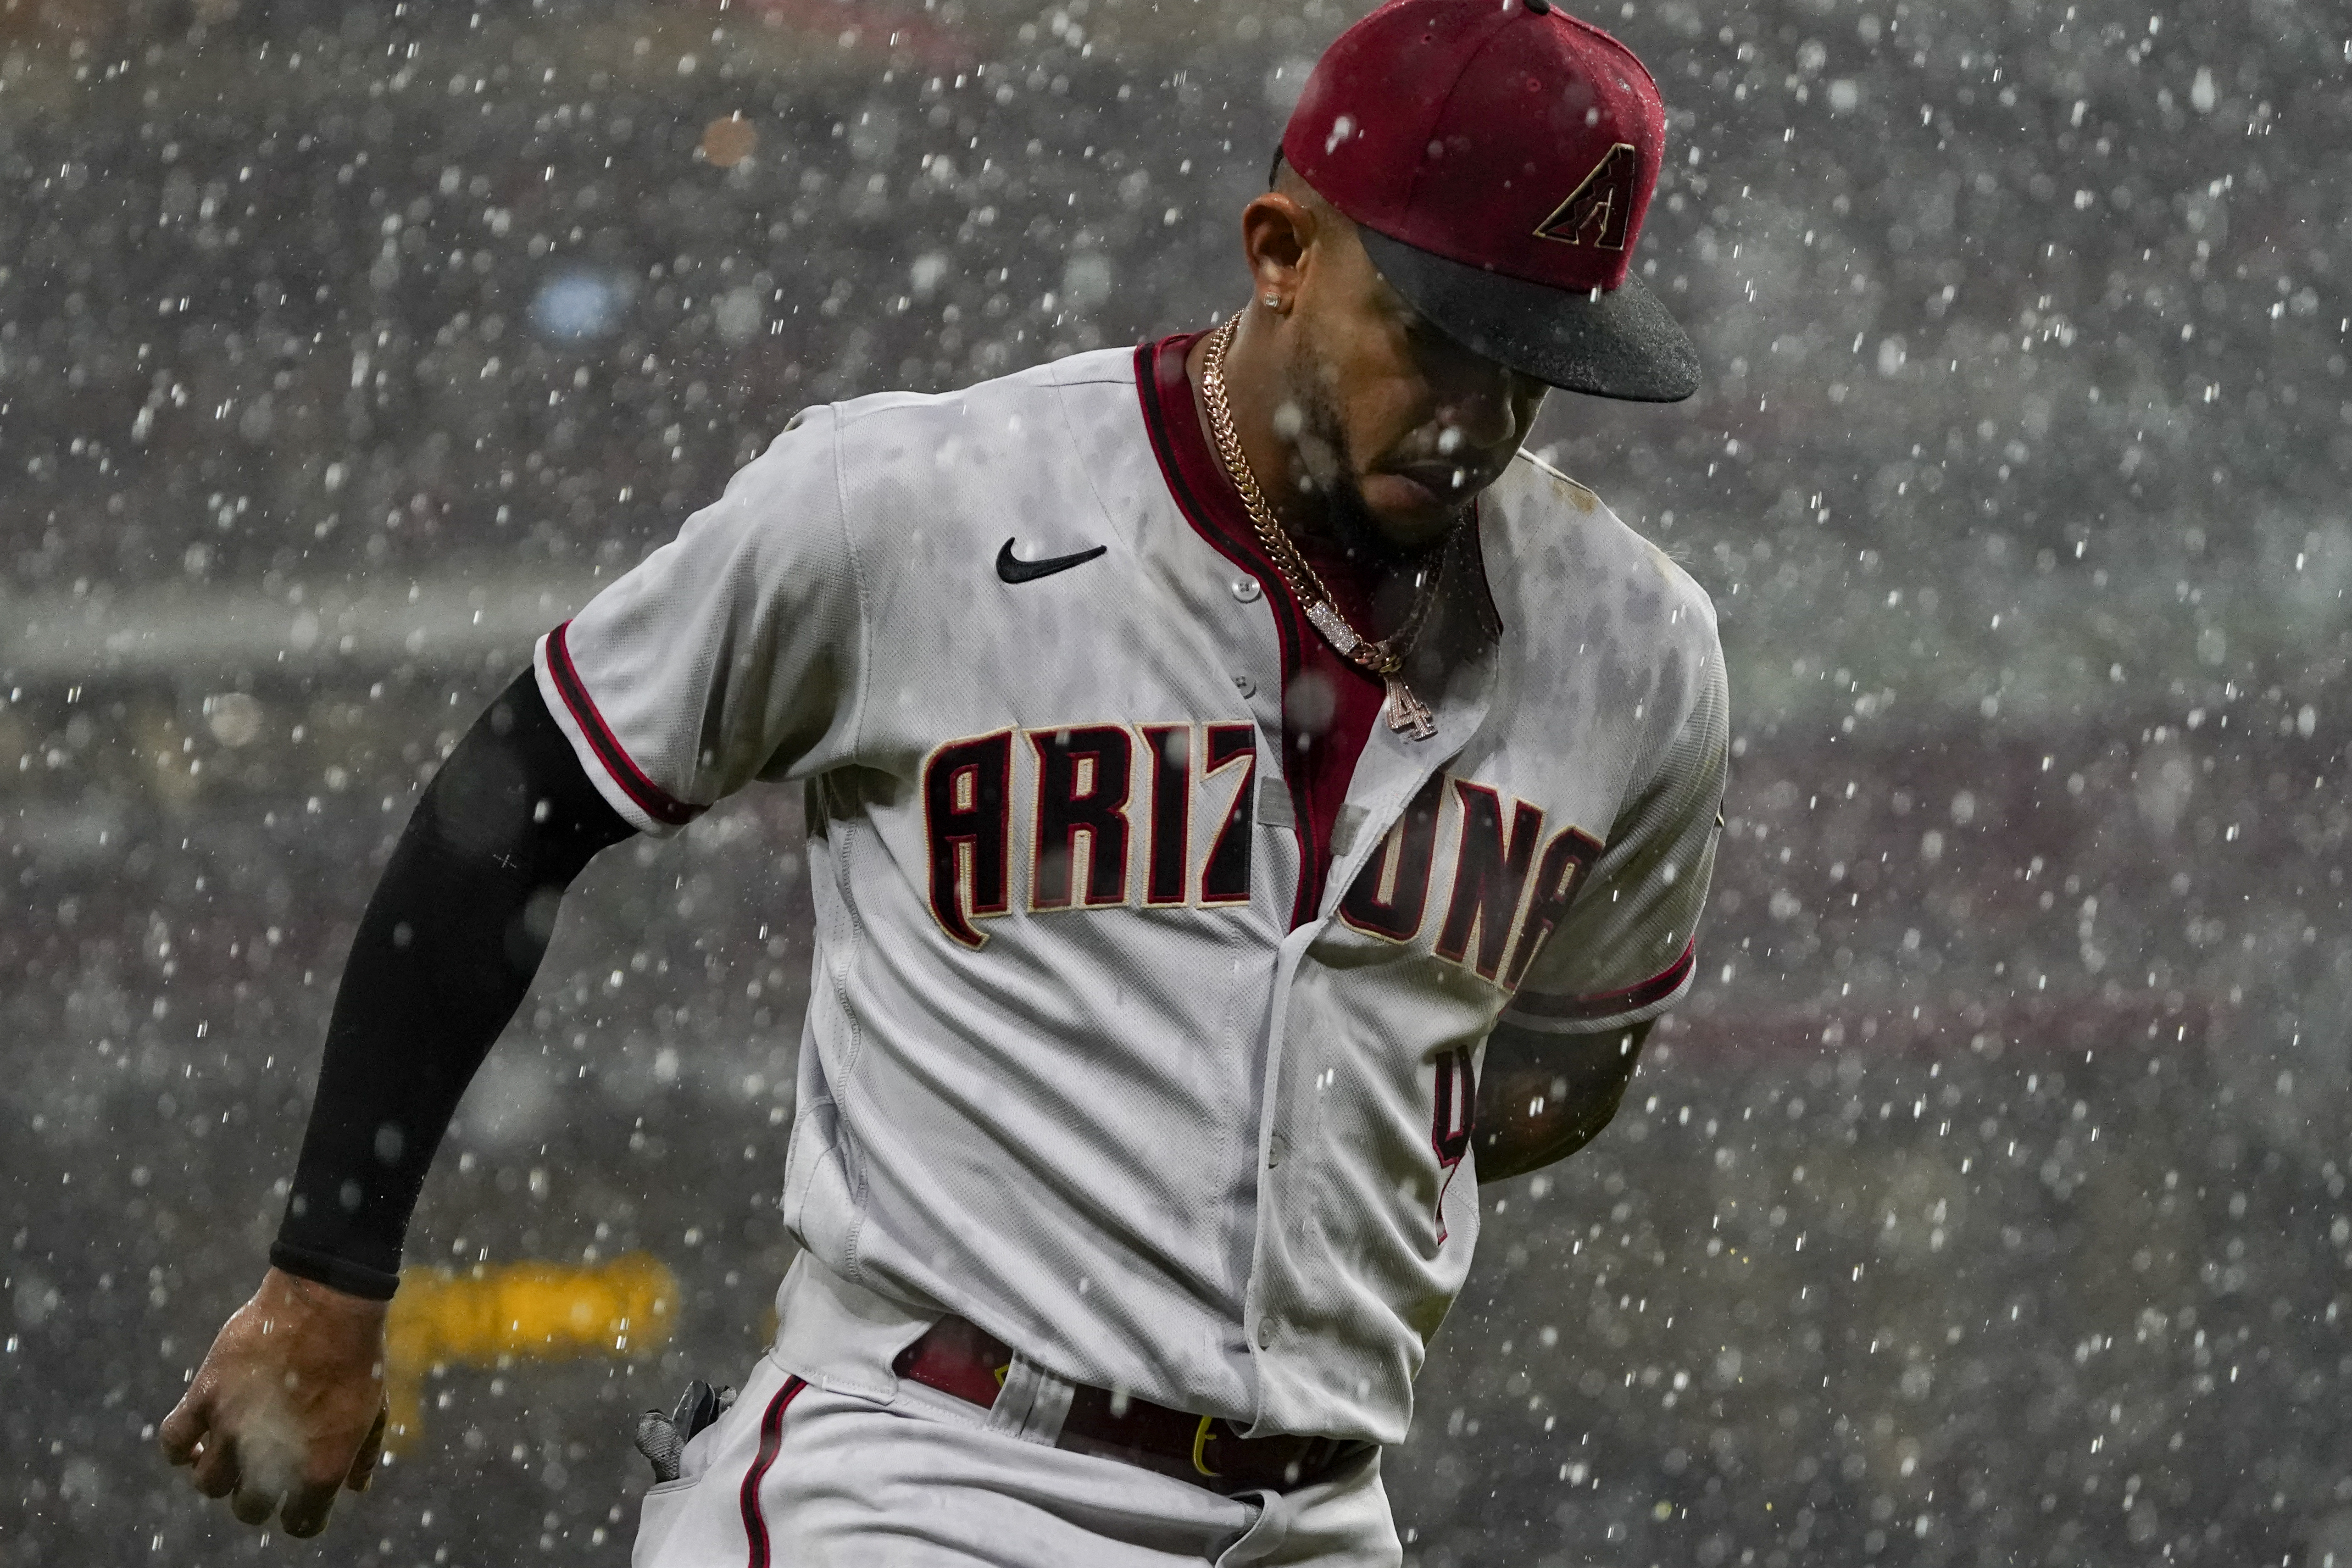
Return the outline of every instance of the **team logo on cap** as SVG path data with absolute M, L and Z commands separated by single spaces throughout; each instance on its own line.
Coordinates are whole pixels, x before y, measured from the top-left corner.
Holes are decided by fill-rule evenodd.
M 1574 245 L 1591 243 L 1599 249 L 1622 250 L 1625 249 L 1638 170 L 1636 147 L 1621 142 L 1613 145 L 1563 203 L 1535 231 L 1538 237 Z

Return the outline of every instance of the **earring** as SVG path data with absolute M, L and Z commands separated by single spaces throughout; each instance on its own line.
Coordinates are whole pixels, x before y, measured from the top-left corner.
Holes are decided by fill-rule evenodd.
M 1277 293 L 1269 292 L 1262 297 L 1262 302 L 1266 308 L 1279 310 L 1283 304 L 1282 297 Z

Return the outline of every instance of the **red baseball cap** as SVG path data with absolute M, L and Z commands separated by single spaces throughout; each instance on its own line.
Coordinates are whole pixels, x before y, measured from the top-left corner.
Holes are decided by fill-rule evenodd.
M 1282 141 L 1283 156 L 1311 187 L 1355 222 L 1376 268 L 1415 309 L 1470 350 L 1559 388 L 1613 398 L 1666 403 L 1688 397 L 1698 385 L 1697 353 L 1669 311 L 1629 270 L 1633 249 L 1663 162 L 1664 109 L 1652 77 L 1633 53 L 1606 34 L 1541 0 L 1389 0 L 1339 37 L 1313 69 Z

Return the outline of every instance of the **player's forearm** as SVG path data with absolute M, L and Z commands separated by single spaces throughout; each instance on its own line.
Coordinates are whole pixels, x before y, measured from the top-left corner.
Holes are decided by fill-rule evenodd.
M 1608 1125 L 1620 1107 L 1650 1025 L 1604 1035 L 1552 1038 L 1531 1035 L 1499 1035 L 1490 1041 L 1479 1087 L 1475 1137 L 1478 1178 L 1482 1184 L 1526 1173 L 1573 1155 Z
M 1498 1088 L 1498 1096 L 1508 1095 L 1517 1103 L 1517 1114 L 1498 1114 L 1499 1126 L 1481 1129 L 1476 1137 L 1477 1171 L 1482 1184 L 1524 1174 L 1567 1158 L 1591 1142 L 1612 1119 L 1622 1094 L 1595 1103 L 1560 1104 L 1563 1082 L 1556 1076 L 1524 1075 Z
M 309 1125 L 272 1261 L 279 1268 L 358 1295 L 387 1297 L 395 1284 L 405 1228 L 431 1161 L 471 1077 L 524 996 L 541 958 L 561 894 L 595 852 L 631 832 L 596 794 L 525 673 L 477 722 L 422 796 L 362 917 L 334 1005 Z

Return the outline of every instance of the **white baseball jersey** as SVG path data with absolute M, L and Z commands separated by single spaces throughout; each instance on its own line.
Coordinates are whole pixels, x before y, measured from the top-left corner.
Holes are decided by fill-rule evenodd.
M 1175 342 L 1079 355 L 946 395 L 881 395 L 806 411 L 678 535 L 539 645 L 540 687 L 606 799 L 638 829 L 663 834 L 753 779 L 804 784 L 817 939 L 782 1215 L 806 1248 L 841 1277 L 899 1300 L 959 1312 L 1059 1375 L 1267 1431 L 1399 1440 L 1425 1346 L 1464 1280 L 1478 1226 L 1470 1122 L 1480 1047 L 1497 1021 L 1544 1033 L 1610 1030 L 1656 1016 L 1688 986 L 1726 765 L 1726 681 L 1709 601 L 1686 575 L 1582 489 L 1523 454 L 1481 499 L 1406 674 L 1438 724 L 1421 742 L 1372 724 L 1328 837 L 1302 830 L 1283 700 L 1313 633 L 1253 544 L 1202 437 Z

